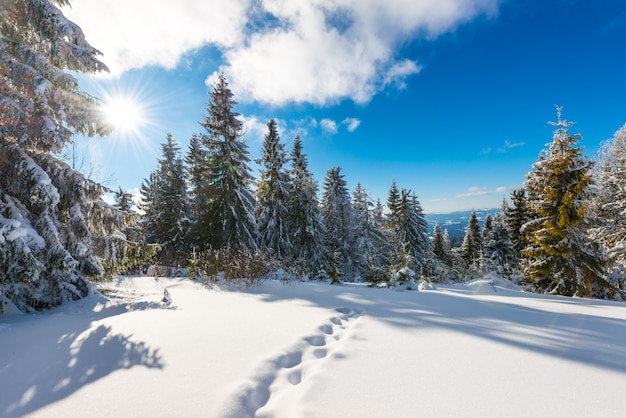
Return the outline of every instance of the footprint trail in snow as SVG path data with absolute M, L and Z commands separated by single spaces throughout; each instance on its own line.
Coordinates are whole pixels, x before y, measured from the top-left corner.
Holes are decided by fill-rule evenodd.
M 330 358 L 344 356 L 340 352 L 349 339 L 356 321 L 363 313 L 363 309 L 353 309 L 343 307 L 335 309 L 334 315 L 319 326 L 315 332 L 307 336 L 285 349 L 282 353 L 263 362 L 256 370 L 248 382 L 233 394 L 226 403 L 222 417 L 250 417 L 271 416 L 275 405 L 290 403 L 292 412 L 297 409 L 298 401 L 305 392 L 306 380 L 317 373 Z

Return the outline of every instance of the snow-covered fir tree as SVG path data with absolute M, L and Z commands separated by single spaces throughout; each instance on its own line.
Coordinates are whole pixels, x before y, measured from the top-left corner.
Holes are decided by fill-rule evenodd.
M 159 261 L 164 264 L 170 266 L 180 267 L 185 265 L 189 249 L 188 234 L 191 222 L 191 209 L 187 193 L 185 172 L 179 146 L 171 134 L 167 134 L 165 143 L 161 144 L 162 150 L 162 158 L 158 160 L 159 168 L 152 173 L 149 181 L 145 182 L 142 188 L 142 207 L 147 230 L 146 239 L 147 243 L 156 243 L 161 245 L 162 249 L 158 256 Z
M 398 227 L 399 220 L 398 219 L 400 211 L 400 192 L 397 186 L 395 179 L 392 179 L 392 183 L 389 190 L 386 204 L 388 211 L 385 224 L 387 229 L 393 237 Z
M 511 236 L 511 240 L 518 258 L 521 256 L 521 251 L 528 245 L 528 239 L 525 231 L 522 227 L 533 217 L 532 212 L 529 206 L 528 199 L 524 188 L 513 189 L 511 193 L 511 202 L 512 206 L 503 205 L 504 217 L 505 224 Z
M 292 188 L 289 205 L 289 216 L 292 235 L 290 239 L 292 247 L 292 255 L 297 265 L 302 266 L 302 273 L 314 278 L 324 277 L 329 268 L 327 253 L 324 241 L 326 232 L 321 216 L 317 194 L 318 190 L 318 185 L 308 167 L 307 155 L 303 153 L 303 147 L 301 139 L 298 135 L 295 139 L 291 154 L 291 164 Z
M 190 203 L 190 207 L 192 223 L 189 233 L 189 242 L 191 247 L 197 248 L 202 241 L 202 237 L 195 235 L 198 229 L 196 226 L 199 214 L 202 210 L 204 204 L 202 191 L 206 180 L 205 170 L 208 156 L 206 151 L 198 134 L 194 133 L 191 137 L 188 149 L 184 159 L 188 189 L 188 195 Z
M 55 306 L 66 300 L 82 298 L 90 292 L 89 278 L 98 278 L 104 274 L 101 248 L 124 246 L 124 238 L 116 232 L 123 224 L 123 216 L 118 210 L 102 201 L 103 187 L 90 180 L 57 157 L 76 133 L 85 135 L 106 134 L 109 128 L 103 123 L 98 100 L 81 90 L 77 79 L 64 70 L 78 73 L 103 71 L 107 68 L 97 57 L 101 54 L 86 42 L 81 28 L 65 18 L 57 5 L 68 5 L 69 1 L 33 0 L 3 0 L 0 14 L 0 311 L 10 304 L 24 311 Z
M 485 242 L 487 237 L 490 233 L 493 227 L 493 219 L 492 215 L 489 213 L 485 215 L 485 218 L 483 224 L 482 233 L 482 237 L 481 242 L 483 243 Z
M 352 204 L 354 219 L 355 246 L 354 250 L 357 257 L 355 261 L 356 273 L 362 277 L 370 281 L 375 281 L 382 280 L 385 274 L 389 261 L 388 255 L 390 248 L 390 244 L 386 234 L 382 229 L 381 216 L 376 214 L 373 203 L 370 198 L 366 190 L 362 187 L 360 183 L 357 183 L 353 196 L 353 204 Z M 379 201 L 379 210 L 383 209 L 382 208 Z
M 261 154 L 260 165 L 260 179 L 257 190 L 257 226 L 259 243 L 260 247 L 268 251 L 278 260 L 283 260 L 292 256 L 291 227 L 289 220 L 289 201 L 292 187 L 289 175 L 284 167 L 288 162 L 284 146 L 280 141 L 276 121 L 272 119 L 267 123 L 268 131 L 264 138 Z
M 447 228 L 444 233 L 444 231 L 439 223 L 440 222 L 436 222 L 433 233 L 433 252 L 436 258 L 445 264 L 450 265 L 452 260 L 451 253 L 449 236 L 447 234 Z
M 472 211 L 461 247 L 461 256 L 467 268 L 472 267 L 476 267 L 480 268 L 480 263 L 482 256 L 482 235 L 478 217 L 476 211 Z
M 518 258 L 509 233 L 504 223 L 503 214 L 499 211 L 492 220 L 491 226 L 488 233 L 485 237 L 483 243 L 484 254 L 483 258 L 486 269 L 508 277 L 513 273 L 514 269 L 518 262 Z
M 593 236 L 605 247 L 611 270 L 609 279 L 612 284 L 624 290 L 624 281 L 626 277 L 626 125 L 615 133 L 612 139 L 603 143 L 598 156 L 598 164 L 594 174 L 597 180 L 598 192 L 594 203 L 596 215 L 601 219 L 601 223 L 593 231 Z
M 251 188 L 254 181 L 248 165 L 250 158 L 248 147 L 243 138 L 242 122 L 238 119 L 240 115 L 232 110 L 236 103 L 224 75 L 220 74 L 210 93 L 210 99 L 201 125 L 205 130 L 200 136 L 203 145 L 207 151 L 207 160 L 205 170 L 206 179 L 197 193 L 202 202 L 202 208 L 197 218 L 195 237 L 200 237 L 201 242 L 196 243 L 199 247 L 240 251 L 244 253 L 252 252 L 258 249 L 255 228 L 255 199 Z
M 421 271 L 427 275 L 432 267 L 430 265 L 433 259 L 432 244 L 428 236 L 428 225 L 425 219 L 423 211 L 419 202 L 416 196 L 406 189 L 402 189 L 397 204 L 394 211 L 390 209 L 389 219 L 392 235 L 392 242 L 395 246 L 395 256 L 391 263 L 397 268 L 408 268 L 417 272 Z M 394 202 L 392 197 L 395 181 L 390 192 L 391 201 Z
M 351 276 L 355 273 L 354 230 L 353 215 L 350 195 L 340 167 L 333 167 L 327 171 L 323 185 L 323 192 L 321 204 L 321 214 L 325 229 L 325 244 L 329 257 L 331 269 L 329 274 L 333 283 L 339 282 L 341 276 Z
M 563 295 L 588 297 L 604 289 L 613 290 L 604 277 L 605 258 L 601 246 L 589 236 L 588 231 L 592 223 L 589 213 L 592 181 L 591 171 L 593 163 L 581 152 L 581 147 L 577 145 L 582 135 L 569 133 L 570 122 L 561 119 L 561 108 L 558 108 L 558 121 L 552 123 L 556 128 L 552 141 L 533 165 L 533 170 L 528 173 L 525 187 L 529 196 L 529 202 L 537 217 L 529 222 L 524 228 L 529 231 L 530 245 L 522 250 L 524 273 L 539 291 Z

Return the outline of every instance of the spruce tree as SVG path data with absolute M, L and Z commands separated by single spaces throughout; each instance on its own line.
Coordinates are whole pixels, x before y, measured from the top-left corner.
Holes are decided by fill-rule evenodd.
M 191 224 L 189 234 L 189 243 L 192 248 L 201 248 L 202 237 L 198 234 L 198 218 L 204 206 L 203 195 L 203 187 L 206 181 L 205 169 L 208 156 L 200 138 L 195 132 L 191 137 L 188 149 L 184 159 L 188 189 L 188 194 L 190 205 Z
M 360 183 L 357 183 L 353 196 L 353 208 L 355 232 L 355 253 L 357 257 L 355 262 L 355 266 L 359 275 L 371 281 L 377 281 L 381 279 L 389 262 L 387 255 L 390 244 L 380 222 L 380 215 L 376 216 L 374 206 L 366 190 L 362 187 Z
M 614 270 L 611 274 L 613 284 L 624 290 L 623 283 L 626 276 L 626 125 L 615 133 L 612 139 L 603 143 L 598 159 L 598 166 L 595 174 L 598 185 L 598 192 L 595 202 L 595 212 L 603 222 L 594 229 L 593 234 L 605 248 L 610 266 Z
M 392 228 L 392 243 L 396 246 L 395 253 L 395 265 L 400 268 L 407 267 L 413 270 L 423 270 L 427 273 L 429 269 L 429 265 L 432 260 L 432 245 L 428 236 L 428 226 L 421 207 L 415 195 L 405 189 L 401 189 L 400 196 L 396 208 L 396 212 L 390 214 Z
M 472 266 L 479 266 L 482 255 L 482 236 L 478 218 L 475 209 L 471 214 L 461 248 L 461 256 L 467 269 Z
M 484 252 L 483 258 L 487 269 L 494 271 L 501 275 L 508 277 L 513 273 L 514 268 L 518 261 L 516 251 L 511 241 L 510 234 L 505 226 L 502 213 L 498 212 L 492 222 L 492 225 L 483 242 Z
M 447 255 L 445 250 L 444 243 L 444 238 L 443 231 L 439 222 L 436 222 L 433 233 L 433 252 L 436 257 L 441 261 L 445 263 L 448 263 Z
M 291 256 L 292 245 L 290 241 L 291 233 L 289 219 L 289 201 L 291 189 L 289 174 L 285 171 L 284 166 L 288 161 L 284 147 L 280 140 L 275 119 L 271 119 L 267 124 L 268 132 L 264 138 L 260 163 L 261 167 L 260 174 L 260 179 L 257 190 L 257 222 L 259 245 L 263 248 L 269 250 L 279 261 Z
M 168 133 L 165 143 L 161 144 L 163 157 L 158 160 L 159 167 L 151 176 L 151 182 L 144 184 L 142 190 L 144 194 L 142 208 L 144 212 L 145 225 L 149 227 L 146 236 L 148 243 L 162 244 L 162 250 L 158 256 L 160 262 L 169 266 L 184 266 L 189 252 L 188 234 L 191 221 L 191 210 L 186 188 L 186 177 L 179 147 L 172 135 Z
M 303 153 L 303 147 L 301 139 L 298 135 L 294 141 L 291 157 L 291 172 L 293 189 L 290 197 L 289 216 L 292 234 L 290 239 L 292 246 L 292 255 L 298 265 L 302 266 L 303 273 L 315 278 L 323 277 L 329 269 L 327 253 L 324 241 L 326 232 L 321 216 L 317 195 L 318 185 L 308 167 L 307 155 Z
M 210 99 L 201 125 L 206 131 L 200 135 L 203 144 L 207 151 L 206 179 L 199 192 L 203 210 L 198 214 L 196 235 L 203 241 L 198 244 L 206 248 L 223 249 L 249 253 L 258 249 L 255 230 L 255 199 L 251 187 L 254 179 L 248 166 L 250 159 L 248 147 L 243 139 L 242 122 L 238 119 L 239 114 L 233 111 L 236 102 L 223 74 L 220 74 L 210 93 Z
M 0 14 L 0 312 L 10 304 L 24 311 L 55 306 L 64 301 L 84 297 L 90 292 L 89 278 L 96 279 L 106 273 L 102 262 L 105 254 L 97 249 L 122 245 L 124 240 L 115 232 L 124 224 L 122 213 L 102 201 L 103 187 L 75 170 L 57 157 L 76 133 L 91 136 L 108 132 L 99 109 L 100 101 L 81 90 L 76 78 L 65 71 L 89 73 L 106 70 L 106 66 L 97 58 L 101 54 L 87 43 L 81 29 L 65 17 L 55 5 L 68 5 L 68 1 L 33 0 L 27 1 L 3 0 Z
M 532 212 L 529 206 L 528 199 L 524 188 L 513 189 L 511 193 L 511 200 L 512 206 L 505 205 L 504 210 L 504 221 L 508 231 L 511 236 L 511 240 L 518 258 L 521 256 L 521 251 L 527 246 L 528 242 L 524 226 L 533 217 Z
M 582 135 L 569 133 L 570 122 L 561 119 L 561 108 L 558 108 L 558 121 L 551 124 L 557 127 L 548 148 L 541 153 L 537 162 L 533 164 L 533 170 L 528 173 L 525 186 L 529 196 L 529 202 L 537 217 L 529 222 L 525 228 L 529 231 L 529 246 L 522 251 L 524 274 L 540 291 L 571 296 L 592 296 L 595 287 L 611 288 L 604 278 L 605 260 L 599 244 L 589 237 L 588 228 L 592 223 L 588 213 L 589 209 L 590 188 L 592 184 L 591 170 L 593 165 L 581 151 L 581 147 L 577 145 Z
M 323 186 L 323 194 L 321 204 L 321 215 L 326 230 L 325 237 L 325 245 L 328 253 L 331 269 L 330 274 L 333 283 L 339 282 L 340 276 L 352 276 L 355 272 L 354 233 L 353 215 L 349 192 L 340 167 L 333 167 L 327 171 Z

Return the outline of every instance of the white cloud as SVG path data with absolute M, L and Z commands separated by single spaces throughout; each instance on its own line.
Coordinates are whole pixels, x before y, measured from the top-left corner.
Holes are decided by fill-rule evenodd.
M 456 195 L 456 198 L 466 198 L 471 197 L 482 196 L 492 194 L 498 194 L 505 193 L 514 189 L 514 186 L 502 186 L 496 187 L 493 191 L 485 187 L 480 187 L 474 186 L 469 188 L 468 188 L 467 192 L 460 194 Z
M 501 153 L 505 153 L 510 149 L 521 147 L 525 145 L 525 142 L 521 141 L 523 142 L 512 143 L 508 140 L 505 140 L 503 146 L 499 148 L 498 147 L 498 152 Z
M 487 188 L 478 187 L 474 186 L 469 188 L 466 193 L 463 193 L 455 196 L 458 198 L 463 198 L 486 195 L 490 193 Z
M 358 119 L 349 117 L 344 119 L 341 123 L 342 125 L 346 125 L 346 129 L 350 132 L 354 132 L 360 125 L 361 121 Z
M 222 48 L 232 48 L 243 41 L 244 32 L 250 0 L 207 1 L 191 0 L 164 1 L 160 0 L 81 0 L 72 2 L 72 7 L 62 7 L 63 14 L 81 27 L 89 43 L 105 55 L 101 58 L 109 67 L 112 74 L 118 74 L 126 70 L 151 65 L 157 65 L 172 69 L 185 53 L 205 45 L 212 45 Z
M 224 62 L 220 70 L 224 71 L 238 100 L 252 100 L 277 105 L 293 102 L 305 102 L 323 105 L 348 98 L 358 103 L 366 103 L 378 92 L 389 86 L 404 88 L 407 78 L 422 69 L 416 61 L 399 55 L 400 48 L 415 39 L 434 38 L 481 14 L 494 14 L 501 0 L 303 0 L 233 0 L 223 1 L 179 0 L 175 2 L 158 0 L 83 0 L 74 2 L 72 9 L 65 7 L 63 12 L 82 27 L 89 42 L 104 53 L 104 60 L 114 73 L 150 65 L 158 65 L 168 68 L 174 67 L 185 53 L 206 45 L 215 46 L 222 51 Z
M 335 134 L 339 131 L 338 130 L 336 122 L 330 119 L 324 119 L 320 120 L 320 125 L 323 131 L 324 131 L 331 134 Z
M 248 116 L 241 115 L 239 118 L 243 124 L 244 134 L 248 142 L 255 142 L 259 143 L 263 142 L 264 138 L 268 131 L 267 124 L 268 121 L 261 121 L 256 115 Z M 279 129 L 280 134 L 280 123 L 278 123 Z

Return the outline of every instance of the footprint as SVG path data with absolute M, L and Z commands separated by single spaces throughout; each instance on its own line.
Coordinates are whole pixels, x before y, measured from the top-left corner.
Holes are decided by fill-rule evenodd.
M 287 377 L 288 382 L 295 386 L 296 385 L 300 384 L 302 381 L 302 374 L 300 370 L 295 370 L 291 372 L 290 372 Z
M 336 308 L 335 310 L 340 313 L 345 315 L 349 315 L 352 311 L 351 309 L 344 307 L 339 307 L 341 308 Z
M 314 358 L 320 359 L 326 357 L 327 353 L 327 350 L 324 348 L 318 348 L 313 351 Z
M 310 345 L 318 347 L 324 346 L 326 344 L 326 340 L 324 336 L 320 335 L 315 335 L 304 338 L 306 342 L 307 341 Z
M 329 324 L 325 324 L 321 326 L 320 327 L 319 329 L 324 333 L 328 335 L 332 335 L 333 334 L 333 330 L 332 326 L 328 325 Z
M 331 322 L 336 325 L 342 325 L 342 323 L 341 319 L 337 318 L 338 317 L 334 317 L 330 319 L 330 323 Z
M 287 369 L 292 368 L 296 366 L 302 362 L 302 353 L 297 351 L 295 352 L 291 352 L 284 354 L 281 358 L 279 362 L 280 366 Z

